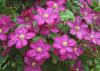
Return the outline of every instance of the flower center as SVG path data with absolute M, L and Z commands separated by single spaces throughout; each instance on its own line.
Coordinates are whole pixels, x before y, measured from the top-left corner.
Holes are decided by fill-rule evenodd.
M 84 12 L 83 15 L 86 16 L 87 16 L 87 12 Z
M 77 51 L 77 48 L 75 46 L 74 51 Z
M 79 71 L 79 68 L 76 68 L 76 71 Z
M 36 62 L 33 62 L 32 65 L 32 67 L 35 67 L 36 66 Z
M 58 7 L 56 3 L 54 3 L 53 8 L 56 9 Z
M 26 37 L 22 34 L 18 37 L 20 37 L 20 39 L 24 39 Z
M 38 47 L 37 50 L 37 52 L 42 52 L 42 48 Z
M 93 33 L 92 35 L 91 33 L 90 38 L 93 39 L 94 37 Z
M 96 20 L 98 17 L 96 16 L 92 19 Z
M 76 31 L 80 30 L 80 28 L 81 27 L 77 26 L 75 28 Z
M 26 17 L 25 20 L 28 21 L 29 19 L 29 17 Z
M 2 29 L 0 29 L 0 33 L 2 33 Z
M 68 43 L 65 41 L 63 42 L 63 46 L 67 46 Z
M 48 16 L 48 14 L 46 12 L 44 15 L 44 18 L 47 18 Z

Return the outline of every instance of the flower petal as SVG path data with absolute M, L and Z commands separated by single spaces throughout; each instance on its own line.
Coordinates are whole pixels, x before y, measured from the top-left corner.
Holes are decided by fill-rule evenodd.
M 68 42 L 68 46 L 75 46 L 76 45 L 76 41 L 72 39 L 69 39 Z
M 21 41 L 17 41 L 16 44 L 16 48 L 20 49 L 20 48 L 24 47 L 22 45 L 22 42 Z
M 35 37 L 36 34 L 32 32 L 31 32 L 29 33 L 28 33 L 25 35 L 26 39 L 33 39 L 31 38 Z
M 4 41 L 7 39 L 7 35 L 3 34 L 0 34 L 0 38 L 3 42 Z
M 73 49 L 70 47 L 66 47 L 66 51 L 69 52 L 73 52 Z
M 59 51 L 60 54 L 62 55 L 66 53 L 66 48 L 61 48 Z
M 36 52 L 34 50 L 30 49 L 29 51 L 28 49 L 27 56 L 34 58 L 32 57 L 36 56 Z

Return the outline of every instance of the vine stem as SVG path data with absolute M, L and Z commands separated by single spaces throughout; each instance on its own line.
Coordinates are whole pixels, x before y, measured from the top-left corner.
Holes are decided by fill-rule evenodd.
M 10 10 L 15 18 L 16 16 L 13 11 L 12 9 L 14 8 L 17 9 L 14 7 L 9 7 L 11 8 L 6 8 L 0 15 L 0 16 L 4 14 L 7 10 Z
M 8 9 L 7 7 L 4 12 L 3 10 L 3 12 L 0 14 L 0 16 L 4 14 Z

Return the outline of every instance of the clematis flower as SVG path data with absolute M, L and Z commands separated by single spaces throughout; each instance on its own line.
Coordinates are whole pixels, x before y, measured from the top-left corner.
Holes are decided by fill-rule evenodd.
M 41 66 L 41 64 L 36 62 L 35 60 L 29 57 L 25 56 L 24 59 L 25 64 L 24 69 L 24 71 L 42 71 Z
M 74 52 L 73 51 L 73 49 L 76 44 L 76 41 L 72 39 L 71 39 L 66 35 L 64 35 L 60 37 L 59 36 L 54 39 L 54 43 L 53 46 L 55 50 L 56 48 L 61 56 L 63 55 L 66 55 L 66 53 Z M 67 56 L 65 56 L 65 57 L 66 57 Z
M 84 66 L 83 68 L 82 61 L 80 60 L 78 60 L 73 67 L 73 71 L 84 71 Z
M 33 15 L 34 9 L 34 7 L 30 7 L 32 8 L 27 9 L 23 11 L 22 11 L 21 15 L 25 16 L 28 15 L 32 17 L 34 14 Z
M 41 34 L 45 36 L 48 36 L 51 32 L 54 33 L 58 33 L 59 31 L 59 29 L 55 26 L 57 25 L 51 25 L 51 26 L 47 24 L 45 25 L 43 25 L 39 26 L 40 31 L 40 35 Z M 44 33 L 44 31 L 45 31 L 45 32 Z
M 95 14 L 92 9 L 88 6 L 83 6 L 85 7 L 80 7 L 80 12 L 83 16 L 83 20 L 84 18 L 85 20 L 88 24 L 91 24 L 93 22 L 93 18 L 95 15 Z
M 22 28 L 18 28 L 14 31 L 16 32 L 11 33 L 9 37 L 8 46 L 10 47 L 14 45 L 16 45 L 16 48 L 20 49 L 21 48 L 25 46 L 27 46 L 28 42 L 28 40 L 34 38 L 35 37 L 35 33 L 33 32 L 28 32 L 28 29 L 24 27 L 20 27 Z
M 31 43 L 30 45 L 31 49 L 29 51 L 28 49 L 27 56 L 34 58 L 36 61 L 40 62 L 45 60 L 49 58 L 50 56 L 49 52 L 50 48 L 50 45 L 45 43 L 44 40 L 40 39 L 36 42 L 35 43 Z
M 85 24 L 84 21 L 81 20 L 79 16 L 77 16 L 75 22 L 68 22 L 67 24 L 70 28 L 70 32 L 71 34 L 76 36 L 77 38 L 82 39 L 87 35 L 87 31 L 88 25 Z
M 37 12 L 38 14 L 34 16 L 34 19 L 36 19 L 38 23 L 38 25 L 41 25 L 45 23 L 52 24 L 55 22 L 53 21 L 59 17 L 60 16 L 56 13 L 53 13 L 53 9 L 51 8 L 47 8 L 46 10 L 43 8 L 37 8 Z
M 21 15 L 17 17 L 17 24 L 32 24 L 32 19 L 28 16 L 23 16 Z
M 99 26 L 100 24 L 100 13 L 98 12 L 96 12 L 94 18 L 93 19 L 97 26 Z
M 5 41 L 7 38 L 7 34 L 10 29 L 14 27 L 14 26 L 13 22 L 12 22 L 10 17 L 8 16 L 3 15 L 1 16 L 0 17 L 0 40 Z
M 65 0 L 60 1 L 62 0 L 56 0 L 54 1 L 47 1 L 46 4 L 48 7 L 53 9 L 54 11 L 54 12 L 58 13 L 58 12 L 66 10 L 65 9 L 65 5 L 64 7 Z
M 74 47 L 73 50 L 74 51 L 70 53 L 66 53 L 68 59 L 76 60 L 79 56 L 83 54 L 83 49 L 79 47 Z
M 91 31 L 90 34 L 89 32 L 85 38 L 87 40 L 88 40 L 93 43 L 97 45 L 100 45 L 100 32 Z
M 92 0 L 81 0 L 79 1 L 83 4 L 92 4 Z
M 75 47 L 74 50 L 74 52 L 77 57 L 83 54 L 83 49 L 80 47 Z
M 32 24 L 34 19 L 33 20 L 34 16 L 34 13 L 33 15 L 34 8 L 32 7 L 33 8 L 29 8 L 29 9 L 22 12 L 21 15 L 20 14 L 17 18 L 17 22 L 16 20 L 17 24 Z
M 7 32 L 10 30 L 6 27 L 1 27 L 0 25 L 0 40 L 5 41 L 7 38 Z
M 8 22 L 10 25 L 9 21 L 10 23 L 11 19 L 9 16 L 3 15 L 1 16 L 0 17 L 0 26 L 3 25 L 1 26 L 5 25 L 4 26 L 8 25 Z

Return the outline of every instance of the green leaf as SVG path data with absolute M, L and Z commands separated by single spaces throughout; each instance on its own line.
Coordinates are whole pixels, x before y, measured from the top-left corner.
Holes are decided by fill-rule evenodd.
M 82 55 L 81 58 L 82 61 L 84 66 L 84 71 L 89 71 L 89 67 L 88 62 L 87 64 L 88 59 L 87 55 Z
M 16 61 L 16 62 L 17 67 L 16 65 L 17 69 L 16 71 L 23 71 L 24 66 L 23 68 L 24 65 L 24 61 L 22 55 L 18 55 L 20 54 L 16 55 L 15 59 Z
M 6 0 L 0 0 L 0 4 L 3 6 L 7 5 L 6 4 Z
M 75 20 L 75 16 L 74 16 L 73 12 L 72 12 L 68 9 L 64 12 L 60 12 L 60 17 L 62 21 L 73 20 Z
M 98 7 L 98 4 L 96 0 L 93 0 L 93 2 L 91 6 L 91 7 L 95 8 Z
M 61 21 L 65 21 L 68 20 L 68 17 L 65 12 L 60 12 L 60 15 Z
M 96 7 L 95 9 L 94 7 L 94 11 L 96 11 L 100 12 L 100 7 Z
M 69 19 L 74 20 L 75 20 L 75 18 L 73 12 L 71 12 L 71 11 L 67 9 L 66 11 L 66 15 L 67 15 Z
M 34 21 L 33 24 L 34 27 L 37 27 L 37 21 Z
M 58 35 L 54 33 L 52 33 L 48 36 L 51 37 L 53 39 L 54 38 Z
M 73 5 L 72 5 L 71 1 L 67 1 L 66 3 L 66 7 L 71 10 L 72 10 Z
M 43 37 L 42 36 L 37 36 L 31 40 L 34 42 L 35 42 L 39 39 Z
M 53 60 L 54 58 L 57 62 L 58 61 L 60 60 L 58 56 L 53 54 L 53 52 L 51 55 Z
M 70 28 L 66 25 L 65 25 L 62 23 L 57 26 L 61 31 L 61 32 L 66 33 L 68 32 Z
M 15 17 L 13 17 L 12 20 L 14 22 L 16 22 L 17 21 Z
M 0 64 L 3 62 L 4 58 L 0 55 Z

